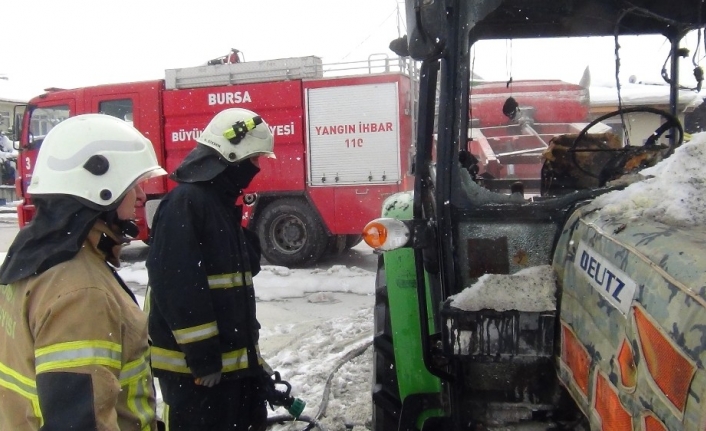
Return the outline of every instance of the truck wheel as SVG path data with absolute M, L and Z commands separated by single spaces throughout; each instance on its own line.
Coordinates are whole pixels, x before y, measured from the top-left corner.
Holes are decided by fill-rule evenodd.
M 325 253 L 325 254 L 329 256 L 337 256 L 341 254 L 346 248 L 346 235 L 332 235 L 328 237 L 327 247 Z
M 262 244 L 262 254 L 269 263 L 276 265 L 296 267 L 309 265 L 319 260 L 326 248 L 328 241 L 327 236 L 317 214 L 304 202 L 296 199 L 282 199 L 269 204 L 258 217 L 257 226 L 257 232 Z
M 373 359 L 373 386 L 372 390 L 373 408 L 373 431 L 396 430 L 398 426 L 401 408 L 401 403 L 398 386 L 393 345 L 393 338 L 389 310 L 385 270 L 382 255 L 378 261 L 376 279 L 374 320 Z
M 346 235 L 346 242 L 345 249 L 347 250 L 352 248 L 359 244 L 362 240 L 362 235 L 358 234 L 350 234 Z

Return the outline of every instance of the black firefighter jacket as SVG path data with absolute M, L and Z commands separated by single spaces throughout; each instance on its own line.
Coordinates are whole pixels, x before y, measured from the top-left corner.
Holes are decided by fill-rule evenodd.
M 211 183 L 182 183 L 170 192 L 160 204 L 155 215 L 147 265 L 150 289 L 146 306 L 149 316 L 149 331 L 152 341 L 152 360 L 155 376 L 161 378 L 187 377 L 191 379 L 222 371 L 224 380 L 250 375 L 256 375 L 262 361 L 257 344 L 260 325 L 256 318 L 256 306 L 252 278 L 259 269 L 259 244 L 252 244 L 241 227 L 241 211 L 235 206 L 233 196 L 227 196 Z

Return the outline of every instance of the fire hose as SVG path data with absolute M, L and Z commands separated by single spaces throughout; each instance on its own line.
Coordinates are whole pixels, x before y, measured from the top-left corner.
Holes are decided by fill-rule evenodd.
M 309 424 L 301 431 L 308 431 L 317 428 L 321 431 L 328 431 L 319 421 L 325 413 L 328 402 L 331 385 L 335 373 L 346 363 L 359 356 L 367 350 L 371 345 L 373 341 L 368 341 L 345 354 L 336 364 L 328 376 L 324 389 L 321 403 L 317 412 L 313 418 L 308 416 L 300 415 L 304 408 L 304 402 L 289 395 L 291 388 L 289 383 L 279 380 L 279 373 L 275 372 L 275 378 L 274 382 L 287 386 L 287 390 L 283 392 L 276 390 L 272 401 L 268 398 L 271 408 L 275 406 L 282 406 L 286 408 L 290 414 L 285 416 L 285 414 L 268 417 L 267 422 L 267 428 L 285 422 L 305 422 Z

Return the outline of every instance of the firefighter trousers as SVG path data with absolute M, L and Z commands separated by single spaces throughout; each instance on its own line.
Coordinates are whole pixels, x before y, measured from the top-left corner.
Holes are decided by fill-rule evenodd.
M 254 379 L 249 377 L 235 380 L 225 380 L 211 388 L 197 385 L 189 379 L 160 379 L 159 383 L 165 405 L 162 417 L 165 423 L 166 431 L 255 431 L 264 430 L 267 416 L 267 408 L 262 392 Z

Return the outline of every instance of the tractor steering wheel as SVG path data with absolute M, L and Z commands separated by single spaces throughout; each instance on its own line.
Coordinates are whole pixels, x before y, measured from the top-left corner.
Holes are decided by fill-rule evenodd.
M 678 133 L 678 140 L 673 140 L 664 156 L 665 158 L 672 154 L 676 148 L 680 146 L 683 142 L 684 136 L 684 130 L 678 118 L 670 113 L 663 110 L 645 106 L 639 106 L 637 107 L 623 108 L 603 115 L 593 120 L 585 127 L 581 131 L 574 140 L 569 150 L 571 154 L 573 164 L 585 174 L 594 178 L 599 179 L 599 174 L 585 170 L 577 161 L 575 153 L 588 150 L 576 149 L 577 145 L 585 136 L 591 128 L 600 122 L 619 115 L 642 112 L 656 114 L 667 120 L 655 130 L 646 141 L 644 147 L 655 146 L 657 142 L 668 130 L 676 129 Z M 624 151 L 624 149 L 606 149 L 598 151 Z

